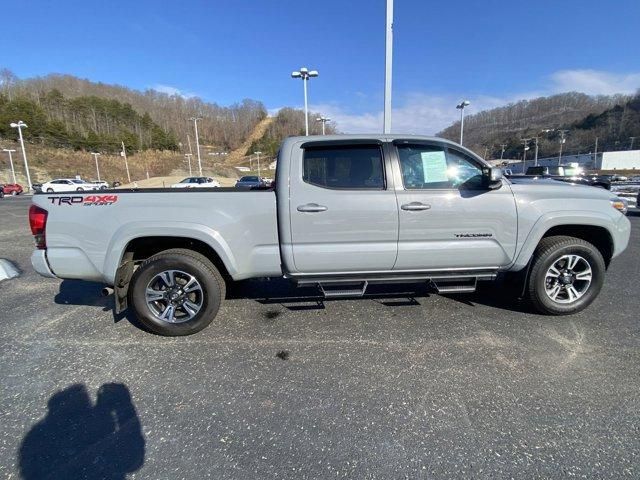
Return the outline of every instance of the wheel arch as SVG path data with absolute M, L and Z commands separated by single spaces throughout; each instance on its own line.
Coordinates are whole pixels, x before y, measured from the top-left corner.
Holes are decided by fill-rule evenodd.
M 536 249 L 543 238 L 556 235 L 562 235 L 571 236 L 582 239 L 596 246 L 603 256 L 607 268 L 615 253 L 615 237 L 610 229 L 613 225 L 611 218 L 599 212 L 568 212 L 564 215 L 557 212 L 548 214 L 540 218 L 531 228 L 518 253 L 514 262 L 508 270 L 515 271 L 520 271 L 528 265 Z

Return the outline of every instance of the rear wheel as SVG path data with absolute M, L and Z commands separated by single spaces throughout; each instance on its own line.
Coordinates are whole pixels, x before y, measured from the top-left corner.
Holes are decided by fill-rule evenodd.
M 11 192 L 12 197 L 13 196 L 14 196 L 18 195 L 18 191 L 14 190 Z
M 561 315 L 577 313 L 590 305 L 597 296 L 603 284 L 606 267 L 602 255 L 594 245 L 581 239 L 564 236 L 555 236 L 545 238 L 541 241 L 534 254 L 527 289 L 529 298 L 536 309 L 541 313 L 555 315 Z
M 45 190 L 47 191 L 45 192 L 49 193 L 53 193 L 55 191 L 51 188 L 49 188 Z
M 129 292 L 130 302 L 138 318 L 145 328 L 156 334 L 167 336 L 180 336 L 193 334 L 203 329 L 213 321 L 225 296 L 225 282 L 216 267 L 203 255 L 187 249 L 171 249 L 153 256 L 143 262 L 133 275 Z

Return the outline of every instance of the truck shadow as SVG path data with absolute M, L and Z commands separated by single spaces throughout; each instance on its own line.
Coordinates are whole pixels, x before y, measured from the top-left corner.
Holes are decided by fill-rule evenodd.
M 230 284 L 227 289 L 227 299 L 250 299 L 264 305 L 278 304 L 291 311 L 324 309 L 326 301 L 336 301 L 341 299 L 326 299 L 317 287 L 297 287 L 287 280 L 279 278 L 272 278 L 264 280 L 249 280 Z M 426 284 L 391 284 L 389 285 L 370 285 L 364 297 L 348 298 L 352 300 L 374 300 L 383 306 L 418 306 L 422 304 L 416 298 L 428 298 L 431 293 Z
M 256 279 L 228 283 L 226 300 L 252 300 L 263 305 L 279 305 L 288 310 L 293 311 L 321 310 L 325 308 L 325 302 L 338 301 L 342 299 L 325 299 L 317 287 L 297 287 L 287 280 L 280 278 Z M 114 324 L 125 318 L 136 327 L 143 328 L 130 308 L 119 314 L 115 313 L 113 296 L 105 297 L 101 295 L 103 284 L 78 280 L 63 280 L 60 285 L 60 289 L 55 298 L 56 304 L 69 305 L 82 305 L 100 307 L 106 312 L 112 312 Z M 353 301 L 372 300 L 383 306 L 392 307 L 420 307 L 423 301 L 436 293 L 426 282 L 418 284 L 390 284 L 370 285 L 363 297 L 348 299 Z M 512 292 L 507 292 L 498 285 L 481 285 L 476 293 L 443 295 L 470 308 L 481 305 L 522 313 L 533 313 L 527 304 L 516 300 Z

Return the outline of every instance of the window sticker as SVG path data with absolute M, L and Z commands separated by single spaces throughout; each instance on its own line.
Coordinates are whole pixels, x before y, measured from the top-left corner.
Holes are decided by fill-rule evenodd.
M 449 179 L 447 175 L 447 163 L 444 151 L 440 150 L 441 151 L 429 151 L 421 152 L 422 165 L 423 167 L 424 183 L 447 182 Z

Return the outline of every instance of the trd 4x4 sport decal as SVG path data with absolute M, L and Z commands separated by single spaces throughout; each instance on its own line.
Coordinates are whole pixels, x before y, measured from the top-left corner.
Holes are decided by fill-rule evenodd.
M 119 196 L 115 195 L 90 195 L 85 197 L 81 196 L 74 196 L 46 197 L 55 205 L 77 205 L 81 204 L 85 206 L 96 206 L 111 205 L 117 202 Z

